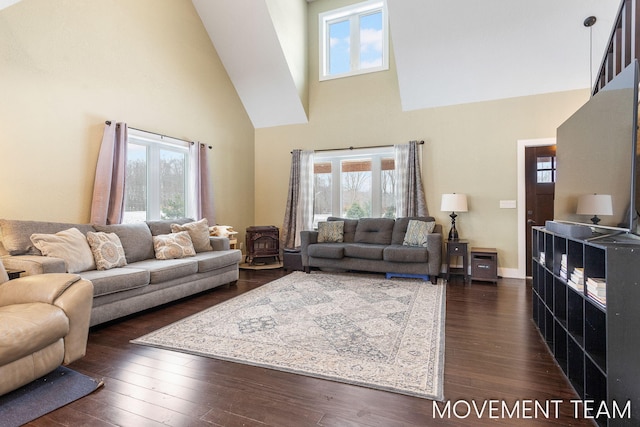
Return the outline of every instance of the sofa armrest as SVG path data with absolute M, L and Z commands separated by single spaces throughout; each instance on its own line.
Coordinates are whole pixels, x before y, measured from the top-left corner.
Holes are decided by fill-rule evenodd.
M 440 226 L 439 231 L 437 227 L 432 234 L 431 232 L 427 237 L 428 264 L 429 266 L 429 274 L 435 276 L 439 276 L 442 266 L 442 249 L 443 239 Z
M 307 268 L 309 264 L 308 261 L 308 246 L 311 244 L 317 243 L 318 237 L 318 232 L 313 230 L 305 230 L 300 232 L 301 245 L 300 247 L 302 266 Z
M 6 256 L 1 259 L 6 269 L 24 271 L 26 276 L 50 273 L 66 273 L 66 268 L 65 261 L 60 258 L 46 256 L 32 255 L 19 255 L 15 256 Z
M 211 236 L 209 237 L 211 245 L 214 251 L 230 250 L 230 242 L 228 238 L 227 237 Z
M 69 331 L 64 339 L 65 354 L 63 363 L 68 364 L 85 355 L 93 297 L 93 285 L 90 281 L 82 279 L 77 274 L 57 273 L 23 277 L 5 282 L 0 287 L 0 305 L 5 306 L 15 304 L 20 304 L 37 302 L 55 305 L 62 309 L 69 320 Z

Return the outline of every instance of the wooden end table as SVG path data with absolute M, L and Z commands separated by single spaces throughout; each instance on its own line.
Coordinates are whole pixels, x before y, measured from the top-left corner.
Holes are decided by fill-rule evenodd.
M 468 250 L 468 241 L 464 240 L 446 240 L 446 273 L 446 280 L 449 281 L 451 274 L 462 274 L 465 282 L 469 282 L 468 269 L 469 265 Z M 453 257 L 462 257 L 463 265 L 462 272 L 459 268 L 455 269 L 451 267 Z

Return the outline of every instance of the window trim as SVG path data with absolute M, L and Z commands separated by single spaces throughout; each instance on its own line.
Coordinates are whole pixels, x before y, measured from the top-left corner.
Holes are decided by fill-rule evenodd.
M 319 14 L 319 80 L 323 81 L 352 76 L 389 70 L 389 30 L 387 6 L 385 0 L 367 0 L 367 1 L 325 12 Z M 332 23 L 349 18 L 352 24 L 359 22 L 359 18 L 380 10 L 382 13 L 382 64 L 377 67 L 372 67 L 363 69 L 354 67 L 359 65 L 360 47 L 360 31 L 350 31 L 352 46 L 358 46 L 358 49 L 351 49 L 350 56 L 351 63 L 350 71 L 343 73 L 333 75 L 329 74 L 329 52 L 328 47 L 330 44 L 328 27 Z

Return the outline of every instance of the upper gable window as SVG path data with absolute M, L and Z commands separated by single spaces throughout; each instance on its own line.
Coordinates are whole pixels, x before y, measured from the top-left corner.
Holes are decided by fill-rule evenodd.
M 324 80 L 384 70 L 389 69 L 388 23 L 385 1 L 376 1 L 370 0 L 365 2 L 326 12 L 319 15 L 320 43 L 320 80 Z

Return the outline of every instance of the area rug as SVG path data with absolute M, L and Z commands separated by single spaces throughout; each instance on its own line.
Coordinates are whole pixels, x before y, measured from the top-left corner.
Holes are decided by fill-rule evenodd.
M 440 280 L 437 286 L 422 280 L 398 278 L 387 280 L 383 275 L 339 274 L 294 272 L 286 276 L 132 341 L 133 343 L 146 345 L 332 380 L 430 399 L 443 400 L 445 286 Z
M 36 419 L 91 393 L 101 386 L 102 382 L 62 366 L 52 372 L 10 393 L 0 396 L 0 426 L 5 427 L 20 426 Z

